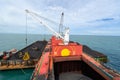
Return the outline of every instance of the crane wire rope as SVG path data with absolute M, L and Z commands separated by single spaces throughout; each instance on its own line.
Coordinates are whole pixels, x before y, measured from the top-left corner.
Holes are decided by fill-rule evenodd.
M 28 21 L 27 16 L 27 12 L 26 15 L 26 39 L 25 37 L 26 47 L 28 43 L 28 38 L 27 40 L 28 36 L 28 28 L 27 30 L 28 26 L 28 22 L 27 19 Z
M 26 30 L 25 35 L 25 41 L 27 47 L 27 42 L 28 32 L 27 27 L 28 27 L 27 14 L 26 12 L 26 25 L 25 32 Z M 28 74 L 21 68 L 20 68 L 24 75 Z

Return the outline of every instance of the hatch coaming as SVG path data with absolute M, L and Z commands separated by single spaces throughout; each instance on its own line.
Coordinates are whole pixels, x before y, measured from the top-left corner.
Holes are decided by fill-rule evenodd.
M 83 75 L 90 78 L 92 80 L 105 80 L 105 78 L 104 78 L 94 70 L 88 65 L 83 61 L 81 60 L 73 60 L 71 61 L 66 61 L 58 62 L 54 62 L 54 70 L 55 80 L 59 80 L 60 75 L 64 73 L 69 73 L 69 72 L 73 74 L 77 74 L 76 73 L 80 75 Z M 67 76 L 69 76 L 68 74 Z

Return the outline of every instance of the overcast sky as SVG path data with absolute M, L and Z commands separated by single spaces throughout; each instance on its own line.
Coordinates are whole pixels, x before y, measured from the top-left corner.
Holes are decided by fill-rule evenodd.
M 46 24 L 47 24 L 53 28 L 57 31 L 58 27 L 59 24 L 55 24 L 60 22 L 60 17 L 62 12 L 64 12 L 64 25 L 70 27 L 70 34 L 90 35 L 113 35 L 117 36 L 118 34 L 120 37 L 120 0 L 0 0 L 0 33 L 25 33 L 26 23 L 26 16 L 25 9 L 38 13 L 39 15 L 47 18 L 52 20 L 56 22 L 57 23 L 52 23 L 49 21 L 41 20 Z M 27 18 L 28 26 L 28 33 L 37 34 L 47 33 L 51 31 L 46 30 L 43 26 L 33 20 L 32 20 L 31 16 L 28 15 L 28 20 Z

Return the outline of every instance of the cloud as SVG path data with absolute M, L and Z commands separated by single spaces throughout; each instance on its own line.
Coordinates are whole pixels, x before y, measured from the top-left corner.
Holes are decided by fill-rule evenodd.
M 84 30 L 83 33 L 86 29 L 86 32 L 88 32 L 84 34 L 93 34 L 89 32 L 95 30 L 96 30 L 96 34 L 100 34 L 100 32 L 98 30 L 100 27 L 105 28 L 107 27 L 109 31 L 115 35 L 120 34 L 120 33 L 116 33 L 109 29 L 112 27 L 114 30 L 114 27 L 119 30 L 120 30 L 120 9 L 119 4 L 120 6 L 120 0 L 81 0 L 42 0 L 17 0 L 17 2 L 13 0 L 5 1 L 7 0 L 0 0 L 1 5 L 0 6 L 1 7 L 0 10 L 1 11 L 0 15 L 0 28 L 2 31 L 0 32 L 6 32 L 8 31 L 4 29 L 10 29 L 12 33 L 12 29 L 17 27 L 19 29 L 15 31 L 17 32 L 24 31 L 23 29 L 25 28 L 26 21 L 25 17 L 26 17 L 25 11 L 23 10 L 28 9 L 35 12 L 36 12 L 41 16 L 45 16 L 45 18 L 48 18 L 48 20 L 43 19 L 44 22 L 56 29 L 58 28 L 59 23 L 60 22 L 61 12 L 64 12 L 64 24 L 65 26 L 69 26 L 71 30 L 75 30 L 76 31 L 71 31 L 72 33 L 73 34 L 77 32 L 80 34 L 79 32 L 80 30 Z M 35 29 L 39 29 L 41 25 L 40 25 L 30 18 L 29 19 L 29 28 L 36 30 L 36 32 L 40 32 Z M 58 25 L 52 25 L 49 19 L 56 23 L 54 24 L 58 24 Z M 109 32 L 106 30 L 104 30 L 105 33 L 105 31 Z M 91 31 L 87 31 L 88 29 Z M 92 29 L 89 29 L 90 27 Z M 1 26 L 6 26 L 4 27 Z M 32 32 L 34 33 L 33 30 Z
M 120 12 L 118 11 L 120 8 L 118 5 L 120 4 L 120 0 L 118 3 L 116 0 L 116 2 L 113 0 L 92 0 L 91 2 L 87 3 L 86 4 L 84 7 L 80 8 L 77 8 L 79 9 L 75 12 L 71 12 L 70 17 L 71 15 L 71 19 L 72 18 L 76 21 L 86 22 L 91 21 L 98 19 L 104 18 L 109 17 L 107 18 L 116 16 L 120 15 Z M 75 6 L 78 7 L 78 5 Z
M 62 7 L 58 6 L 49 6 L 48 9 L 54 11 L 64 12 L 66 9 Z
M 101 19 L 97 19 L 96 21 L 113 21 L 115 19 L 113 18 L 105 18 Z

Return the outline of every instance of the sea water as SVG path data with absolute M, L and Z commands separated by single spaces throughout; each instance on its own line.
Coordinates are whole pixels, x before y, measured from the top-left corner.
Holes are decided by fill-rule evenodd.
M 109 60 L 109 61 L 106 65 L 114 69 L 119 72 L 120 72 L 120 36 L 96 36 L 88 35 L 90 36 L 82 35 L 71 35 L 70 37 L 70 41 L 80 42 L 78 43 L 86 45 L 93 49 L 103 53 L 108 56 Z M 6 51 L 11 49 L 14 48 L 18 49 L 19 50 L 25 47 L 25 46 L 31 44 L 31 43 L 36 41 L 39 40 L 45 40 L 43 39 L 49 40 L 50 38 L 51 37 L 47 35 L 43 35 L 31 34 L 27 35 L 27 45 L 26 43 L 26 35 L 24 34 L 0 34 L 0 52 Z M 0 80 L 30 80 L 30 76 L 31 76 L 34 69 L 20 69 L 18 70 L 12 70 L 4 71 L 0 71 Z

